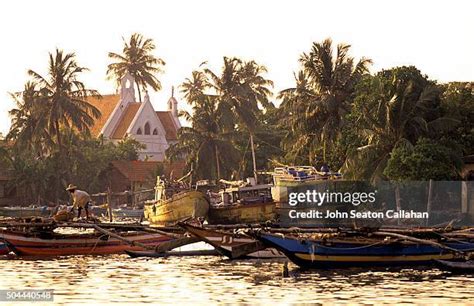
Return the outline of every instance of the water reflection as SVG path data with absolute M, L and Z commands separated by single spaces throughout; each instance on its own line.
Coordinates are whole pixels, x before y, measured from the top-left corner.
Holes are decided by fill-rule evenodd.
M 283 261 L 242 260 L 232 261 L 217 257 L 172 258 L 152 259 L 143 258 L 131 259 L 124 255 L 102 257 L 82 256 L 51 259 L 26 259 L 0 260 L 0 289 L 19 289 L 30 288 L 55 290 L 55 302 L 62 304 L 69 303 L 90 303 L 93 299 L 96 304 L 121 303 L 125 302 L 206 304 L 219 302 L 250 303 L 257 301 L 261 303 L 350 303 L 388 304 L 397 303 L 425 303 L 429 304 L 468 303 L 474 301 L 474 276 L 466 275 L 456 275 L 433 268 L 421 267 L 417 269 L 407 268 L 383 268 L 303 271 L 290 263 L 290 277 L 283 278 L 281 272 Z

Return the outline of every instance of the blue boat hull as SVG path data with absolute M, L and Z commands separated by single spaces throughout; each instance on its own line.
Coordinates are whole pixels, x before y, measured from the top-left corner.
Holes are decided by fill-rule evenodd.
M 256 237 L 265 244 L 275 248 L 282 252 L 292 261 L 299 266 L 305 268 L 332 268 L 360 266 L 431 264 L 436 260 L 446 260 L 453 259 L 455 255 L 451 252 L 430 245 L 410 243 L 395 242 L 387 244 L 382 241 L 371 243 L 366 243 L 346 241 L 334 241 L 329 244 L 327 242 L 308 240 L 302 240 L 270 234 L 261 233 Z M 474 242 L 451 242 L 444 244 L 450 247 L 461 251 L 474 252 Z

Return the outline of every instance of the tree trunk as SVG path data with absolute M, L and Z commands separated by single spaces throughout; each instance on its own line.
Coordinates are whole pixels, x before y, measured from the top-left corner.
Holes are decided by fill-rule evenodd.
M 138 95 L 139 99 L 139 102 L 142 102 L 142 100 L 140 88 L 139 84 L 136 82 L 136 79 L 135 82 L 137 86 Z
M 258 182 L 257 171 L 256 166 L 256 162 L 255 151 L 253 138 L 253 134 L 251 132 L 250 136 L 251 148 L 253 164 L 253 173 L 256 185 Z
M 216 164 L 217 178 L 217 182 L 220 178 L 220 169 L 219 158 L 219 154 L 218 149 L 216 144 L 215 146 L 215 150 Z
M 400 212 L 401 210 L 401 206 L 400 189 L 398 182 L 395 187 L 395 199 L 397 212 Z M 401 221 L 398 217 L 397 222 L 397 224 L 400 225 L 400 221 Z

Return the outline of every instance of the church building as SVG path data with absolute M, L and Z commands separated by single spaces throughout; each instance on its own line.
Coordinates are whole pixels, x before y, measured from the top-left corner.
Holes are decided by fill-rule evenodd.
M 139 152 L 139 156 L 140 160 L 163 161 L 165 157 L 165 151 L 169 146 L 177 141 L 177 132 L 181 126 L 178 117 L 178 103 L 174 96 L 174 89 L 167 104 L 167 111 L 156 111 L 151 103 L 148 93 L 146 93 L 142 102 L 137 102 L 135 96 L 135 82 L 132 76 L 128 74 L 124 76 L 121 82 L 120 94 L 110 95 L 105 95 L 101 98 L 89 97 L 88 102 L 100 110 L 102 115 L 95 122 L 91 130 L 92 136 L 101 137 L 116 143 L 128 137 L 133 138 L 143 144 L 146 148 Z

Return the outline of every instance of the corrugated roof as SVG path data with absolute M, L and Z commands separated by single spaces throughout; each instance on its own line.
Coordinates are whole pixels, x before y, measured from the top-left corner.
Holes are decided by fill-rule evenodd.
M 166 135 L 165 136 L 168 141 L 178 140 L 177 139 L 177 129 L 173 119 L 172 116 L 171 112 L 167 111 L 155 111 L 158 116 L 165 130 Z
M 111 137 L 113 139 L 123 139 L 125 136 L 127 131 L 131 124 L 131 123 L 139 109 L 141 105 L 141 103 L 135 102 L 133 103 L 129 103 L 121 118 L 120 119 L 119 123 L 116 128 Z
M 120 100 L 120 95 L 116 94 L 111 95 L 104 95 L 100 98 L 94 97 L 87 97 L 87 101 L 92 105 L 96 107 L 101 112 L 101 116 L 95 120 L 94 124 L 91 128 L 91 134 L 96 137 L 99 136 L 100 132 L 116 106 Z

